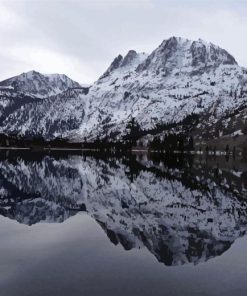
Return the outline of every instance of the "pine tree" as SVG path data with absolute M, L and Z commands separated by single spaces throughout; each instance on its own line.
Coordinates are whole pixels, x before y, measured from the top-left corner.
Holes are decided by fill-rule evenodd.
M 188 147 L 189 151 L 193 151 L 194 149 L 194 143 L 192 135 L 189 139 L 189 142 Z
M 127 137 L 127 138 L 130 142 L 132 146 L 135 146 L 136 144 L 136 142 L 141 135 L 141 130 L 140 126 L 133 116 L 129 122 L 126 127 L 128 132 Z

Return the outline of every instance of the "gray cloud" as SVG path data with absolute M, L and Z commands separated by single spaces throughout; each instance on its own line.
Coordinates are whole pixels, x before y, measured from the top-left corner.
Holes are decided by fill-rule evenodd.
M 246 17 L 247 5 L 245 0 L 131 0 L 84 0 L 80 1 L 66 0 L 0 0 L 0 63 L 1 67 L 0 79 L 33 69 L 43 72 L 63 72 L 80 82 L 90 83 L 99 77 L 116 55 L 120 53 L 125 54 L 129 49 L 150 52 L 162 42 L 162 40 L 173 35 L 195 39 L 202 38 L 219 45 L 232 53 L 241 65 L 247 66 L 247 57 L 246 53 L 247 43 L 245 36 L 247 35 L 247 21 Z

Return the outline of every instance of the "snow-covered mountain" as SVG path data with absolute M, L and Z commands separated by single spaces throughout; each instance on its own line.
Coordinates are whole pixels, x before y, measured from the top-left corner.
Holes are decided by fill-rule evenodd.
M 11 153 L 0 159 L 0 214 L 23 223 L 30 225 L 40 222 L 62 222 L 80 210 L 85 211 L 96 220 L 106 233 L 112 243 L 122 245 L 123 249 L 130 250 L 136 248 L 147 248 L 159 261 L 169 265 L 192 263 L 197 264 L 219 255 L 226 251 L 237 238 L 243 236 L 246 232 L 247 226 L 246 213 L 247 209 L 246 198 L 247 187 L 246 180 L 246 168 L 242 166 L 239 171 L 222 167 L 209 167 L 209 162 L 203 164 L 201 160 L 193 165 L 170 163 L 169 166 L 161 162 L 156 165 L 154 160 L 143 157 L 137 162 L 133 159 L 110 159 L 106 160 L 89 157 L 85 160 L 82 156 L 69 156 L 61 158 L 50 155 L 43 156 L 36 155 L 33 161 L 29 151 L 26 156 L 11 157 Z
M 80 141 L 85 137 L 92 139 L 98 136 L 119 138 L 126 134 L 126 125 L 133 116 L 143 130 L 156 129 L 157 125 L 180 122 L 192 113 L 199 114 L 203 121 L 195 128 L 199 135 L 208 120 L 214 126 L 228 114 L 244 106 L 247 101 L 247 70 L 238 65 L 234 58 L 226 51 L 215 45 L 201 40 L 193 41 L 175 36 L 162 42 L 159 47 L 150 54 L 138 53 L 131 49 L 125 57 L 121 55 L 116 57 L 108 69 L 92 86 L 87 94 L 79 92 L 65 93 L 58 94 L 54 99 L 44 99 L 40 102 L 34 102 L 27 104 L 22 108 L 16 110 L 5 119 L 0 130 L 7 133 L 33 135 L 38 133 L 47 138 L 51 138 L 60 135 L 75 141 Z M 247 116 L 246 107 L 243 112 Z M 63 124 L 56 124 L 62 120 Z
M 33 95 L 39 98 L 43 98 L 51 96 L 56 95 L 65 91 L 70 88 L 81 87 L 80 84 L 63 74 L 42 74 L 38 72 L 34 71 L 28 71 L 30 72 L 20 74 L 20 75 L 10 78 L 0 82 L 0 90 L 8 88 L 20 92 L 24 93 L 27 95 Z

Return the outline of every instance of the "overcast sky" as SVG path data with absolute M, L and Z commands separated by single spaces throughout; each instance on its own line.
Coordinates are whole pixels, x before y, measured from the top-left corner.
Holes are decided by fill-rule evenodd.
M 130 48 L 139 51 L 152 52 L 163 40 L 172 36 L 179 36 L 195 40 L 201 38 L 214 43 L 229 51 L 236 59 L 240 65 L 247 67 L 247 0 L 80 0 L 0 0 L 0 80 L 34 69 L 43 73 L 64 73 L 81 83 L 90 83 L 97 79 L 106 69 L 114 58 L 120 53 L 125 55 Z

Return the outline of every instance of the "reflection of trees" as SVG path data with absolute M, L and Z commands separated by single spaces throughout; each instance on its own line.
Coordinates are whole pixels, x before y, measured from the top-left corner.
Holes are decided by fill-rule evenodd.
M 87 211 L 99 224 L 103 228 L 111 242 L 116 245 L 121 245 L 126 250 L 144 247 L 148 249 L 159 261 L 169 265 L 183 264 L 188 262 L 199 263 L 219 255 L 226 251 L 238 236 L 245 235 L 246 227 L 246 205 L 244 189 L 246 185 L 246 166 L 241 164 L 241 175 L 238 170 L 238 163 L 231 164 L 219 159 L 201 158 L 185 155 L 174 156 L 156 153 L 148 155 L 125 153 L 106 153 L 87 151 L 84 155 L 66 154 L 62 152 L 51 152 L 47 155 L 41 153 L 19 152 L 10 152 L 0 155 L 1 183 L 0 214 L 30 225 L 43 221 L 48 222 L 62 222 L 79 211 Z

